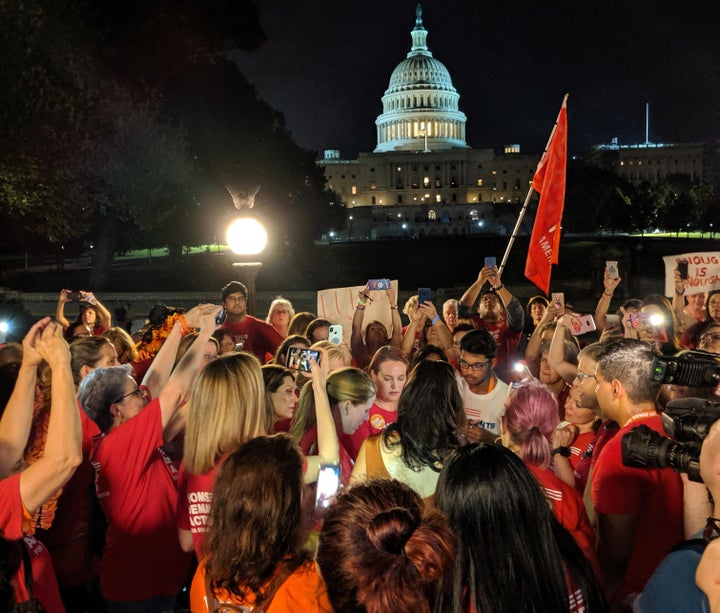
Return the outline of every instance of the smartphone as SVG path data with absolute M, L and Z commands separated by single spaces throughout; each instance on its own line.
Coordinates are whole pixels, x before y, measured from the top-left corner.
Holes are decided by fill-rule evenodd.
M 565 305 L 564 293 L 561 292 L 557 293 L 551 293 L 551 301 L 556 308 L 560 310 L 564 311 Z
M 618 265 L 617 261 L 606 261 L 606 269 L 610 278 L 615 279 L 619 277 L 618 269 Z
M 628 318 L 631 328 L 635 329 L 639 328 L 640 323 L 639 314 L 637 313 L 630 313 L 628 314 Z
M 680 274 L 680 278 L 684 280 L 688 278 L 688 260 L 681 260 L 677 262 L 677 267 Z
M 225 307 L 222 307 L 220 311 L 216 316 L 215 321 L 216 325 L 220 325 L 224 323 L 226 321 L 227 315 Z
M 332 343 L 338 345 L 342 343 L 343 339 L 343 332 L 342 325 L 338 324 L 334 324 L 329 327 L 329 333 L 328 340 Z
M 81 299 L 81 295 L 80 291 L 71 291 L 67 293 L 67 297 L 68 301 L 80 301 Z
M 372 279 L 368 280 L 367 285 L 369 290 L 386 290 L 390 289 L 390 280 L 385 278 L 380 279 Z
M 576 336 L 582 335 L 596 330 L 596 325 L 592 316 L 593 315 L 585 315 L 577 317 L 571 317 L 571 333 Z
M 421 305 L 426 302 L 430 302 L 432 297 L 430 288 L 420 287 L 418 290 L 418 304 Z
M 310 361 L 312 358 L 320 365 L 320 351 L 297 347 L 290 347 L 287 354 L 286 365 L 289 368 L 305 372 L 311 372 Z
M 340 486 L 340 468 L 339 464 L 321 464 L 319 469 L 317 482 L 316 497 L 316 509 L 327 509 L 333 501 Z
M 496 257 L 492 256 L 489 256 L 484 258 L 484 266 L 487 267 L 495 267 L 496 265 Z

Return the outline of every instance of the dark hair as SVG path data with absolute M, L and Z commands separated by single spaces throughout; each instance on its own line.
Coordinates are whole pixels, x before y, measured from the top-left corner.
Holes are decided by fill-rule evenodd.
M 399 400 L 397 421 L 387 427 L 382 434 L 383 443 L 390 448 L 400 445 L 402 460 L 408 468 L 418 471 L 426 466 L 439 472 L 446 455 L 464 442 L 460 433 L 466 422 L 464 406 L 458 387 L 454 368 L 446 362 L 425 360 L 419 363 L 411 373 L 404 387 Z
M 297 312 L 290 322 L 288 329 L 288 336 L 295 335 L 304 335 L 306 329 L 309 323 L 315 319 L 316 319 L 316 315 L 310 312 Z
M 268 422 L 267 426 L 268 431 L 272 431 L 275 418 L 275 411 L 271 395 L 276 392 L 282 385 L 284 380 L 288 377 L 294 382 L 295 378 L 293 371 L 284 366 L 276 364 L 266 364 L 261 367 L 265 393 L 264 399 L 266 415 Z
M 318 340 L 314 338 L 314 334 L 317 329 L 324 327 L 328 327 L 332 324 L 328 320 L 320 318 L 314 318 L 308 325 L 305 331 L 305 336 L 312 344 Z
M 584 606 L 590 611 L 603 610 L 603 599 L 592 567 L 572 537 L 556 520 L 539 484 L 516 454 L 502 446 L 480 443 L 461 447 L 448 458 L 440 475 L 435 496 L 435 505 L 447 515 L 451 527 L 457 534 L 459 549 L 452 587 L 442 594 L 442 610 L 491 612 L 558 611 L 569 610 L 566 570 L 582 593 Z
M 304 335 L 298 334 L 294 334 L 286 337 L 282 342 L 276 351 L 275 355 L 273 358 L 272 363 L 284 366 L 286 362 L 288 349 L 295 343 L 303 343 L 308 347 L 310 346 L 310 342 Z
M 490 332 L 484 329 L 477 329 L 469 332 L 463 336 L 460 342 L 460 350 L 473 354 L 483 355 L 489 359 L 494 358 L 496 350 L 496 342 Z
M 419 495 L 406 485 L 394 480 L 372 480 L 354 486 L 340 494 L 327 512 L 319 538 L 316 560 L 327 586 L 328 597 L 334 610 L 345 613 L 365 612 L 372 613 L 429 613 L 439 584 L 452 568 L 457 546 L 454 536 L 442 514 L 434 510 L 423 516 L 423 504 Z
M 447 357 L 441 348 L 434 345 L 427 344 L 416 352 L 412 359 L 411 370 L 415 368 L 420 361 L 428 359 L 431 356 L 437 356 L 440 361 L 448 362 Z
M 243 297 L 247 299 L 248 291 L 246 286 L 242 282 L 236 281 L 231 281 L 225 285 L 222 289 L 221 297 L 223 302 L 225 301 L 230 294 L 237 293 L 242 293 Z
M 14 362 L 21 363 L 23 355 L 23 348 L 21 343 L 13 342 L 8 342 L 0 347 L 0 364 L 10 363 Z
M 640 340 L 627 338 L 613 341 L 607 343 L 598 357 L 598 373 L 607 381 L 618 380 L 623 385 L 629 401 L 633 403 L 654 402 L 661 387 L 661 383 L 651 378 L 652 364 L 656 354 L 650 344 Z
M 242 599 L 254 596 L 258 602 L 265 597 L 264 588 L 280 563 L 284 561 L 292 570 L 311 557 L 303 548 L 305 542 L 301 506 L 303 460 L 300 451 L 287 436 L 258 436 L 246 442 L 230 455 L 221 469 L 215 484 L 205 544 L 207 553 L 206 572 L 214 589 L 223 589 Z
M 368 372 L 373 372 L 377 375 L 383 362 L 396 361 L 403 363 L 407 367 L 409 366 L 409 362 L 405 353 L 397 347 L 389 345 L 384 345 L 375 352 L 367 368 Z
M 7 362 L 0 365 L 0 417 L 4 413 L 5 409 L 14 389 L 17 380 L 20 367 L 20 362 Z
M 99 322 L 100 314 L 98 310 L 94 305 L 87 303 L 80 303 L 78 314 L 73 322 L 70 323 L 69 327 L 65 330 L 64 337 L 67 340 L 72 339 L 75 328 L 83 324 L 83 316 L 85 312 L 90 309 L 94 310 L 96 314 L 95 324 L 93 325 L 93 329 L 96 329 L 100 324 Z

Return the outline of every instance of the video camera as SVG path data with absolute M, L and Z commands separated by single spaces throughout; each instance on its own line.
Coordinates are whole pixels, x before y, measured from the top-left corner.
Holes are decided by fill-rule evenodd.
M 622 461 L 625 466 L 638 468 L 671 467 L 680 472 L 686 473 L 691 481 L 701 482 L 699 460 L 702 443 L 714 422 L 720 418 L 720 402 L 699 398 L 678 398 L 667 403 L 661 417 L 664 430 L 673 440 L 644 425 L 636 427 L 622 437 Z M 674 356 L 659 356 L 654 359 L 650 375 L 652 380 L 667 384 L 695 387 L 716 386 L 720 381 L 720 367 L 714 354 L 701 351 L 687 351 Z

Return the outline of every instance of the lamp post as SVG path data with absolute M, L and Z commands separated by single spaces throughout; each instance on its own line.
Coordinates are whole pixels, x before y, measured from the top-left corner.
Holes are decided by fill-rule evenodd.
M 247 313 L 254 314 L 255 298 L 255 280 L 262 266 L 262 262 L 254 261 L 248 261 L 252 256 L 256 256 L 262 252 L 267 243 L 267 233 L 263 225 L 255 217 L 237 217 L 229 226 L 227 230 L 227 243 L 232 251 L 239 256 L 243 256 L 240 261 L 232 263 L 238 278 L 248 289 L 247 306 Z

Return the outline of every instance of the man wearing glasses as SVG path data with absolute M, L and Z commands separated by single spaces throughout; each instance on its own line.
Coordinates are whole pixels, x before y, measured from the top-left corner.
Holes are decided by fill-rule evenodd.
M 508 392 L 508 386 L 494 374 L 496 343 L 488 330 L 480 329 L 468 332 L 461 338 L 459 364 L 463 384 L 461 388 L 469 429 L 469 436 L 473 439 L 472 431 L 479 428 L 486 430 L 495 438 L 501 436 L 500 419 L 504 413 L 504 405 Z M 482 433 L 477 431 L 478 438 L 482 438 Z
M 222 288 L 222 303 L 227 315 L 223 327 L 229 330 L 233 336 L 236 350 L 242 350 L 254 354 L 261 362 L 265 364 L 267 355 L 272 356 L 283 340 L 280 334 L 269 324 L 247 313 L 247 288 L 242 282 L 232 281 Z
M 618 605 L 631 594 L 641 592 L 656 567 L 673 546 L 683 539 L 683 486 L 679 475 L 671 468 L 628 468 L 622 463 L 622 440 L 624 435 L 641 424 L 664 434 L 661 418 L 656 411 L 655 402 L 661 383 L 650 379 L 655 354 L 648 344 L 632 338 L 608 343 L 598 357 L 598 366 L 595 374 L 597 399 L 602 413 L 619 424 L 620 430 L 603 448 L 594 467 L 592 478 L 592 498 L 597 518 L 598 558 L 605 581 L 606 596 L 611 605 Z

